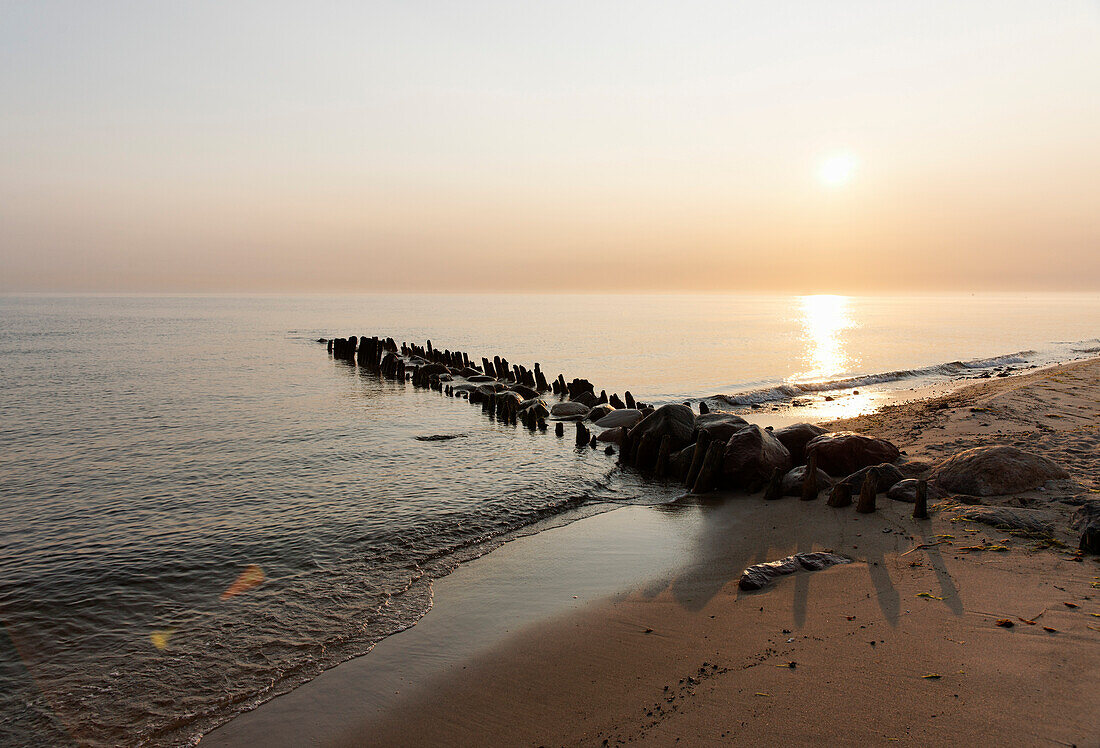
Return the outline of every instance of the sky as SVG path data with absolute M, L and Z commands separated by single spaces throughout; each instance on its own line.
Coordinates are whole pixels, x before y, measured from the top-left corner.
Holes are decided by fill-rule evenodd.
M 501 291 L 780 291 L 806 293 L 1002 290 L 1100 290 L 1100 2 L 702 2 L 501 1 L 215 2 L 0 0 L 0 291 L 132 292 Z

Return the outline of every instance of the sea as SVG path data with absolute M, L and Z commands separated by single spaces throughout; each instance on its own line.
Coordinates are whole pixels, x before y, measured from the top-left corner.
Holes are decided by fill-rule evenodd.
M 681 486 L 644 480 L 599 450 L 576 448 L 574 440 L 493 421 L 467 401 L 391 380 L 331 356 L 319 339 L 367 335 L 487 356 L 589 380 L 600 390 L 656 404 L 703 401 L 767 426 L 851 416 L 930 388 L 1001 376 L 1100 353 L 1100 294 L 1008 294 L 872 296 L 704 294 L 664 295 L 384 295 L 143 296 L 0 295 L 0 745 L 191 745 L 216 726 L 352 657 L 364 655 L 382 638 L 415 624 L 432 607 L 432 581 L 509 539 L 628 504 L 659 504 L 682 494 Z

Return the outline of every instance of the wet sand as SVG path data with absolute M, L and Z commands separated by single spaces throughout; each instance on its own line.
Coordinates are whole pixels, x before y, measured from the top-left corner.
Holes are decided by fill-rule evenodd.
M 1100 361 L 1092 360 L 970 386 L 949 394 L 835 424 L 892 439 L 914 461 L 934 461 L 972 445 L 1005 443 L 1044 453 L 1070 470 L 1072 481 L 988 503 L 1049 509 L 1065 520 L 1050 543 L 1014 536 L 983 525 L 955 521 L 957 502 L 941 501 L 927 522 L 910 518 L 911 506 L 879 496 L 879 511 L 866 516 L 792 498 L 767 503 L 758 496 L 725 495 L 671 509 L 628 508 L 516 541 L 441 580 L 436 608 L 417 627 L 213 733 L 203 744 L 486 745 L 714 744 L 954 744 L 1097 745 L 1100 739 L 1100 562 L 1075 555 L 1067 519 L 1074 508 L 1058 500 L 1094 497 L 1100 488 Z M 807 550 L 831 550 L 856 559 L 852 564 L 784 577 L 760 592 L 740 592 L 736 583 L 745 566 Z M 984 544 L 1007 546 L 1007 552 L 965 550 Z M 514 578 L 513 591 L 493 585 Z

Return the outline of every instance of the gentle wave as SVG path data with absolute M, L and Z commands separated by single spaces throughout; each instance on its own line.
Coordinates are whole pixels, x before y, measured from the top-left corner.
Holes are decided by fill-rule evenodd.
M 995 369 L 1010 365 L 1031 363 L 1031 357 L 1037 355 L 1035 350 L 1026 350 L 995 357 L 965 361 L 954 361 L 913 369 L 907 369 L 813 382 L 788 382 L 774 386 L 731 395 L 719 394 L 712 397 L 733 406 L 740 406 L 787 401 L 802 396 L 895 382 L 909 379 L 941 376 L 951 378 L 982 369 Z

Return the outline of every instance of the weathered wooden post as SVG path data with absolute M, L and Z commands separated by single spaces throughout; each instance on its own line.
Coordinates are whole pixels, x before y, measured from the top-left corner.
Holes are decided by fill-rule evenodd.
M 710 412 L 709 407 L 705 401 L 699 401 L 699 414 L 706 414 Z
M 817 457 L 816 452 L 811 454 L 807 463 L 801 490 L 801 500 L 804 501 L 816 500 L 820 491 L 817 473 Z
M 929 519 L 927 500 L 927 481 L 924 479 L 920 479 L 917 484 L 916 491 L 916 500 L 914 505 L 913 516 L 914 519 Z
M 877 480 L 872 473 L 868 473 L 863 482 L 856 508 L 857 513 L 871 513 L 876 510 Z
M 659 479 L 665 478 L 668 473 L 672 439 L 670 434 L 665 434 L 662 438 L 659 446 L 655 469 L 655 477 Z
M 558 437 L 564 437 L 564 428 L 563 423 L 559 421 L 556 423 L 555 430 L 555 435 Z
M 718 440 L 713 440 L 710 444 L 692 491 L 695 494 L 702 494 L 713 490 L 716 486 L 721 467 L 724 450 L 724 445 Z
M 707 451 L 711 438 L 710 432 L 704 429 L 699 432 L 694 449 L 691 463 L 684 481 L 684 484 L 689 488 L 693 486 L 697 478 Z
M 624 393 L 626 407 L 631 409 L 635 408 L 636 403 L 632 395 L 628 390 Z
M 783 494 L 782 484 L 783 472 L 781 468 L 777 467 L 773 469 L 763 495 L 763 498 L 767 500 L 776 500 L 782 498 Z
M 842 482 L 835 484 L 827 501 L 827 506 L 834 508 L 843 508 L 851 505 L 851 490 L 848 484 Z

